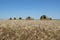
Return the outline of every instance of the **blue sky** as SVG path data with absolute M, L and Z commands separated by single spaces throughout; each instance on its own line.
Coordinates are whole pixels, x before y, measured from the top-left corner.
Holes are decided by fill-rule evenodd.
M 41 15 L 45 15 L 52 18 L 56 19 L 60 19 L 60 0 L 0 0 L 0 19 L 6 19 L 12 17 L 13 18 L 14 17 L 18 18 L 19 17 L 26 18 L 27 16 L 31 16 L 32 18 L 39 19 Z

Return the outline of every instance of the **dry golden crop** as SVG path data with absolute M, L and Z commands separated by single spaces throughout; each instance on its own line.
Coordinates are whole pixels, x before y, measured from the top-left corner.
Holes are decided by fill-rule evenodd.
M 60 40 L 60 20 L 0 20 L 0 40 Z

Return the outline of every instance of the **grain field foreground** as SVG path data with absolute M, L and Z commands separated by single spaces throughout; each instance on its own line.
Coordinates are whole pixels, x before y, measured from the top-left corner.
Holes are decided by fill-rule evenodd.
M 60 20 L 41 20 L 43 21 L 39 20 L 0 20 L 0 40 L 60 40 Z

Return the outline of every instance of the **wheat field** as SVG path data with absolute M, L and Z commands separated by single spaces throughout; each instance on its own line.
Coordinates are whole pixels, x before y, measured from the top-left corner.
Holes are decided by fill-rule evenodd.
M 0 20 L 0 40 L 60 40 L 60 20 Z

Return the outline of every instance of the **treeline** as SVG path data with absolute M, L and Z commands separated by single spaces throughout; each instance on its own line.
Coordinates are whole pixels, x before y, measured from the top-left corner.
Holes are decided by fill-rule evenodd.
M 52 18 L 49 18 L 45 15 L 43 15 L 38 19 L 43 20 L 52 20 Z M 31 18 L 30 16 L 26 17 L 25 21 L 26 20 L 34 20 L 34 18 Z M 9 20 L 17 20 L 17 19 L 16 17 L 12 18 L 10 16 Z M 22 17 L 17 18 L 19 19 L 20 20 L 23 20 Z

